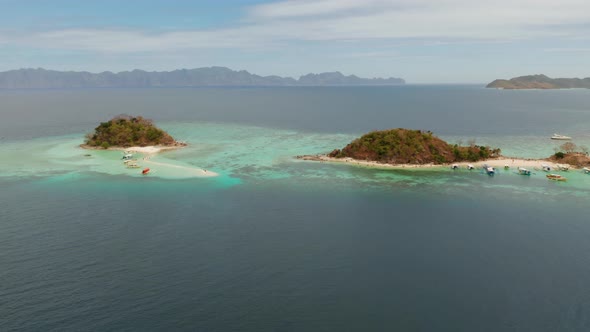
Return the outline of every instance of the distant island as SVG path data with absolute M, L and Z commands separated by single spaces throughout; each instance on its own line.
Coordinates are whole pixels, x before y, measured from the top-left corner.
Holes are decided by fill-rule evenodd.
M 426 168 L 452 164 L 472 169 L 474 162 L 483 162 L 492 167 L 529 167 L 542 168 L 546 166 L 557 169 L 568 167 L 579 167 L 590 166 L 590 160 L 587 147 L 579 147 L 570 142 L 563 144 L 555 154 L 546 159 L 525 159 L 501 156 L 501 149 L 487 146 L 476 145 L 474 141 L 465 146 L 447 143 L 429 131 L 415 130 L 399 128 L 387 130 L 370 132 L 354 140 L 343 148 L 334 150 L 328 154 L 296 156 L 298 159 L 314 161 L 347 163 L 361 166 L 395 168 Z
M 22 69 L 0 72 L 0 88 L 16 89 L 41 88 L 130 88 L 153 87 L 195 87 L 218 86 L 355 86 L 374 85 L 385 86 L 406 84 L 402 78 L 361 78 L 354 75 L 346 76 L 339 72 L 329 72 L 317 74 L 309 74 L 302 76 L 297 80 L 289 77 L 271 76 L 260 76 L 244 70 L 237 71 L 224 67 L 206 67 L 194 69 L 181 69 L 172 71 L 150 72 L 141 70 L 125 71 L 117 73 L 109 72 L 96 73 L 68 71 L 59 71 L 40 69 Z
M 487 88 L 510 89 L 559 89 L 582 88 L 590 88 L 590 77 L 582 79 L 578 78 L 558 78 L 554 79 L 541 74 L 539 75 L 533 75 L 516 77 L 509 80 L 502 79 L 498 79 L 490 83 L 486 86 Z
M 119 149 L 127 149 L 146 152 L 156 152 L 163 149 L 175 148 L 185 146 L 186 144 L 178 142 L 165 131 L 155 126 L 152 121 L 139 116 L 120 115 L 106 122 L 102 122 L 99 126 L 95 128 L 94 133 L 88 134 L 82 147 L 86 148 Z M 139 149 L 149 147 L 152 149 Z

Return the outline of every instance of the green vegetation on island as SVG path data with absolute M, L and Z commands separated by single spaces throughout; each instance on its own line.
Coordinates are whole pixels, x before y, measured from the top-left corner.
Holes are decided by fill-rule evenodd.
M 179 145 L 169 134 L 155 126 L 152 121 L 139 116 L 135 117 L 134 116 L 120 115 L 106 122 L 102 122 L 94 131 L 86 136 L 85 145 L 89 147 L 98 147 L 106 149 L 111 147 L 154 146 L 172 146 Z
M 582 79 L 578 78 L 558 78 L 554 79 L 541 74 L 539 75 L 532 75 L 516 77 L 509 80 L 502 79 L 498 79 L 490 83 L 485 87 L 489 88 L 510 89 L 558 89 L 581 88 L 590 88 L 590 77 Z
M 399 128 L 387 130 L 370 132 L 355 140 L 342 149 L 336 149 L 327 156 L 335 158 L 352 158 L 358 160 L 374 161 L 389 164 L 440 164 L 464 161 L 479 161 L 500 156 L 501 150 L 496 148 L 491 148 L 487 146 L 478 146 L 474 142 L 465 147 L 457 144 L 450 144 L 435 136 L 430 131 L 412 130 Z

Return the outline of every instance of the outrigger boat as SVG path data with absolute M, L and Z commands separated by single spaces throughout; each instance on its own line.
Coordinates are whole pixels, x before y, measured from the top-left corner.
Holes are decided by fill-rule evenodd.
M 546 177 L 551 180 L 558 181 L 567 181 L 567 178 L 564 177 L 558 174 L 547 174 Z
M 484 170 L 488 175 L 493 176 L 495 173 L 495 169 L 493 167 L 489 166 L 486 163 L 483 167 Z
M 572 138 L 568 136 L 557 134 L 553 134 L 553 137 L 552 135 L 551 139 L 556 140 L 571 140 Z
M 519 167 L 518 170 L 518 174 L 521 175 L 529 175 L 529 176 L 531 175 L 531 171 L 525 168 Z

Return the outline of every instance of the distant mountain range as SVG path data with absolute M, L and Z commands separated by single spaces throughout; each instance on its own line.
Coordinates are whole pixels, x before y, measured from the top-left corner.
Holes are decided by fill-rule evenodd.
M 289 77 L 271 76 L 261 76 L 244 71 L 237 71 L 224 67 L 206 67 L 194 69 L 183 69 L 166 72 L 149 72 L 141 70 L 126 71 L 117 73 L 110 72 L 94 73 L 87 72 L 57 71 L 41 69 L 23 69 L 0 72 L 0 88 L 92 88 L 125 87 L 129 88 L 144 87 L 188 87 L 211 86 L 349 86 L 372 85 L 401 85 L 406 83 L 402 78 L 374 78 L 370 79 L 358 77 L 354 75 L 346 76 L 339 72 L 332 72 L 304 75 L 297 80 Z
M 490 83 L 485 87 L 489 88 L 516 89 L 557 89 L 580 88 L 590 88 L 590 77 L 582 79 L 578 78 L 559 78 L 553 79 L 545 75 L 539 74 L 541 75 L 535 75 L 523 76 L 510 79 L 511 80 L 498 79 Z

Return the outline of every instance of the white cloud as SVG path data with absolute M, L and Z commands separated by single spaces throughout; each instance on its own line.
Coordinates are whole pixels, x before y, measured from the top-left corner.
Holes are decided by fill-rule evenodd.
M 301 1 L 285 1 L 277 3 L 265 4 L 253 7 L 250 11 L 250 15 L 255 18 L 262 19 L 278 19 L 298 17 L 306 17 L 338 14 L 343 12 L 357 10 L 364 10 L 384 1 L 366 0 L 367 1 L 349 0 L 332 1 L 328 0 L 320 0 L 314 1 L 305 0 Z
M 590 0 L 499 0 L 493 1 L 463 0 L 289 0 L 250 7 L 243 21 L 236 27 L 211 30 L 187 30 L 157 33 L 124 28 L 86 29 L 71 29 L 14 35 L 0 33 L 0 43 L 41 48 L 77 50 L 107 53 L 161 52 L 221 48 L 254 49 L 271 45 L 287 45 L 292 42 L 360 42 L 369 40 L 388 41 L 407 39 L 419 39 L 427 43 L 449 40 L 493 41 L 555 37 L 566 38 L 579 38 L 588 35 L 590 20 Z

